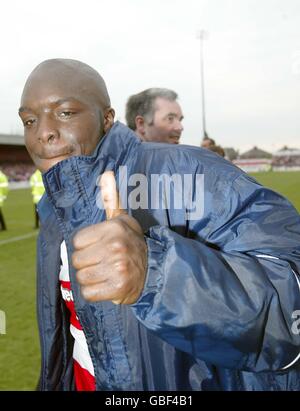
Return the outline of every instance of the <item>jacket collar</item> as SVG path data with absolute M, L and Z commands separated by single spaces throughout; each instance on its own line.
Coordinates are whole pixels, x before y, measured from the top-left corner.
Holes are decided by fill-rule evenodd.
M 57 193 L 62 193 L 61 198 L 76 197 L 76 188 L 78 188 L 78 176 L 93 185 L 97 184 L 94 180 L 106 170 L 112 170 L 116 171 L 119 166 L 125 163 L 128 156 L 132 151 L 136 151 L 137 147 L 141 142 L 133 131 L 121 123 L 117 121 L 103 137 L 98 144 L 92 155 L 88 156 L 79 156 L 71 157 L 60 162 L 55 165 L 42 175 L 45 188 L 45 193 L 38 206 L 40 218 L 42 223 L 46 220 L 53 211 L 53 204 L 58 205 L 57 197 Z
M 98 161 L 96 159 L 108 157 L 114 160 L 115 164 L 124 164 L 124 159 L 131 150 L 133 148 L 141 143 L 141 142 L 135 133 L 130 129 L 128 127 L 117 121 L 103 137 L 98 144 L 92 156 L 80 156 L 79 159 L 88 162 Z

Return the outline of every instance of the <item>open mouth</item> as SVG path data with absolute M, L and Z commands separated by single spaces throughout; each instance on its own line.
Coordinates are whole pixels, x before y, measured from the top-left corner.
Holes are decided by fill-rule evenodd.
M 172 136 L 170 139 L 173 144 L 179 144 L 180 136 Z

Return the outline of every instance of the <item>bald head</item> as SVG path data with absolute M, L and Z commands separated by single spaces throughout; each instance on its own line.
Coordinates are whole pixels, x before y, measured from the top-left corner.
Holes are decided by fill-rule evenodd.
M 72 156 L 81 155 L 91 155 L 100 140 L 113 124 L 114 118 L 114 111 L 110 106 L 110 99 L 103 79 L 98 72 L 86 64 L 79 61 L 67 59 L 53 59 L 44 61 L 33 70 L 26 81 L 22 95 L 19 113 L 24 126 L 25 144 L 35 164 L 41 171 L 45 171 L 60 161 Z
M 49 59 L 39 64 L 30 74 L 25 84 L 22 96 L 22 101 L 25 94 L 28 95 L 31 89 L 35 89 L 41 87 L 50 86 L 58 89 L 63 88 L 66 92 L 68 91 L 74 95 L 74 89 L 79 96 L 81 97 L 87 96 L 94 99 L 95 103 L 99 104 L 103 110 L 110 107 L 110 98 L 104 80 L 98 72 L 88 65 L 79 61 L 71 59 Z

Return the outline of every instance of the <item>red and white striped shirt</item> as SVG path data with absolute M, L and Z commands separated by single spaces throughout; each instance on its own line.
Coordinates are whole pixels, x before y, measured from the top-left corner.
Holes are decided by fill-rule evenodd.
M 95 383 L 94 370 L 84 333 L 76 313 L 75 308 L 69 275 L 69 271 L 67 251 L 65 241 L 63 241 L 61 245 L 61 265 L 59 277 L 62 297 L 64 300 L 66 305 L 70 312 L 70 331 L 74 339 L 74 347 L 73 351 L 74 369 L 75 383 L 77 391 L 95 391 Z

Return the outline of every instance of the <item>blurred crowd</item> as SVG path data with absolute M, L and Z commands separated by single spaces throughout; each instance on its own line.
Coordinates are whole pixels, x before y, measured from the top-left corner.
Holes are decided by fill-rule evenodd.
M 300 155 L 281 155 L 283 156 L 279 156 L 273 157 L 272 164 L 272 166 L 276 166 L 281 167 L 281 166 L 288 167 L 300 167 Z
M 16 164 L 8 163 L 1 163 L 0 165 L 1 169 L 3 172 L 8 178 L 9 182 L 28 181 L 30 177 L 33 173 L 35 171 L 35 167 L 33 164 L 21 163 L 14 163 Z

